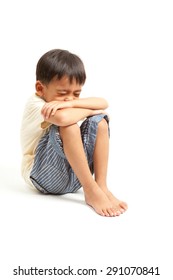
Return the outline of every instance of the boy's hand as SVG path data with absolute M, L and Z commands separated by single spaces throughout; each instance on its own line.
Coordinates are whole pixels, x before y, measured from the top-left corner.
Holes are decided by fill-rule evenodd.
M 72 101 L 50 101 L 52 102 L 45 103 L 45 104 L 42 109 L 41 112 L 44 118 L 47 119 L 52 116 L 54 116 L 57 110 L 65 108 L 70 108 L 74 107 L 72 105 Z

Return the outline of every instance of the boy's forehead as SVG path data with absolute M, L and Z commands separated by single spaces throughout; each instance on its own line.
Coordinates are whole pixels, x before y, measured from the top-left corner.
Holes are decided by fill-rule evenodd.
M 76 91 L 74 92 L 78 91 L 78 92 L 82 90 L 82 85 L 77 82 L 75 78 L 70 81 L 69 77 L 65 76 L 64 75 L 61 79 L 57 79 L 57 77 L 55 77 L 51 80 L 47 86 L 48 92 L 49 90 L 52 91 Z
M 61 86 L 65 86 L 74 84 L 79 85 L 79 83 L 77 82 L 75 78 L 74 77 L 71 81 L 70 78 L 68 76 L 64 76 L 60 79 L 57 79 L 57 77 L 54 77 L 52 80 L 52 82 L 56 84 L 58 87 L 58 85 Z

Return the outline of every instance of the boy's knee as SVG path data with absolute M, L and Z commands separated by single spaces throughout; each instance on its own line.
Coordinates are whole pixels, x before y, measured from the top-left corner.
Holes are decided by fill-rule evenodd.
M 107 127 L 108 125 L 108 123 L 106 119 L 104 117 L 99 123 L 100 126 Z
M 89 121 L 94 122 L 98 124 L 103 121 L 104 124 L 104 121 L 107 125 L 109 121 L 109 120 L 107 115 L 101 114 L 97 115 L 95 115 L 91 117 L 88 118 Z
M 98 124 L 98 128 L 102 130 L 106 130 L 107 132 L 108 128 L 108 123 L 106 119 L 104 117 Z
M 108 131 L 110 135 L 109 128 L 109 121 L 108 116 L 103 114 L 98 114 L 100 115 L 95 115 L 86 119 L 84 123 L 86 123 L 86 126 L 88 122 L 90 124 L 89 126 L 97 131 L 98 128 L 99 131 L 103 131 L 107 132 Z

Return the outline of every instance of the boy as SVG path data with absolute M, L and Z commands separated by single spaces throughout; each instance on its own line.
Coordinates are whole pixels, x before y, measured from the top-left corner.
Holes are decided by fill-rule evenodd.
M 29 99 L 24 112 L 21 130 L 21 142 L 23 155 L 22 166 L 22 174 L 27 184 L 43 193 L 59 194 L 65 194 L 71 192 L 76 192 L 81 186 L 83 189 L 86 203 L 92 207 L 98 214 L 109 217 L 119 215 L 127 209 L 127 204 L 115 198 L 111 192 L 107 188 L 106 181 L 108 157 L 109 137 L 108 117 L 104 111 L 108 106 L 106 100 L 102 98 L 80 98 L 81 91 L 86 79 L 86 75 L 83 63 L 79 57 L 65 50 L 55 49 L 47 52 L 38 61 L 36 69 L 36 94 Z M 78 122 L 85 119 L 79 128 Z

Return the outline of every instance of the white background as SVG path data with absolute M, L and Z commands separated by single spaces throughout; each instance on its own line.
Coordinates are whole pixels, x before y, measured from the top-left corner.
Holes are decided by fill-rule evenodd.
M 64 268 L 70 265 L 75 268 L 96 268 L 104 271 L 92 279 L 115 279 L 115 276 L 105 276 L 107 266 L 149 266 L 159 267 L 161 276 L 117 276 L 117 279 L 171 279 L 171 254 L 173 249 L 172 236 L 172 198 L 171 194 L 173 162 L 173 97 L 173 12 L 172 1 L 136 1 L 91 0 L 86 1 L 66 0 L 9 1 L 0 2 L 0 73 L 1 81 L 0 92 L 1 99 L 0 114 L 1 126 L 0 149 L 0 210 L 1 220 L 0 245 L 1 265 L 0 274 L 2 279 L 26 279 L 26 276 L 12 276 L 13 270 L 19 266 L 26 268 L 35 267 L 44 268 L 59 267 Z M 26 99 L 34 92 L 36 63 L 42 54 L 53 48 L 64 48 L 79 55 L 84 62 L 87 74 L 87 81 L 83 91 L 83 96 L 104 96 L 109 102 L 110 125 L 111 129 L 109 173 L 108 181 L 111 190 L 120 198 L 128 202 L 129 208 L 127 213 L 118 218 L 103 218 L 97 215 L 83 202 L 82 190 L 77 194 L 60 197 L 43 196 L 27 189 L 20 176 L 20 163 L 21 157 L 19 136 L 21 117 Z M 44 279 L 57 279 L 58 276 L 50 276 Z M 82 276 L 82 280 L 90 277 Z

